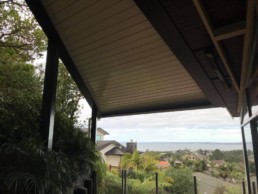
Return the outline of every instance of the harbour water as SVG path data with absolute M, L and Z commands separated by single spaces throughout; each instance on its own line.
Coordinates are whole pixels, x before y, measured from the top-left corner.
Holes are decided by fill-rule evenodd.
M 212 150 L 219 149 L 224 151 L 235 150 L 242 150 L 243 146 L 242 142 L 234 143 L 223 143 L 203 142 L 137 142 L 137 150 L 142 151 L 148 151 L 146 150 L 153 151 L 171 151 L 182 150 L 187 149 L 193 151 L 200 149 L 207 150 Z M 247 148 L 248 150 L 252 150 L 251 145 L 251 143 L 247 143 Z M 121 144 L 126 145 L 126 142 Z

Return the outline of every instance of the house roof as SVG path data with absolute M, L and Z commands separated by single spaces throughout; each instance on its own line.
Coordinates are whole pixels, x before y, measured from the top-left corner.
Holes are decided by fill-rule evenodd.
M 97 130 L 99 132 L 103 134 L 104 135 L 109 135 L 109 133 L 103 129 L 98 127 Z M 88 133 L 89 129 L 87 128 L 83 128 L 82 131 L 86 133 Z
M 109 135 L 109 133 L 103 129 L 101 128 L 97 128 L 97 131 L 103 134 L 104 135 Z
M 159 161 L 159 165 L 162 166 L 166 166 L 171 164 L 167 161 Z
M 107 155 L 117 155 L 121 156 L 124 155 L 124 151 L 118 147 L 115 147 L 113 148 L 104 154 Z
M 248 82 L 250 72 L 255 51 L 256 37 L 254 33 L 255 1 L 235 0 L 169 0 L 126 0 L 120 1 L 116 0 L 102 1 L 91 0 L 85 1 L 70 0 L 65 1 L 59 0 L 25 0 L 50 40 L 54 41 L 58 47 L 60 56 L 73 78 L 91 106 L 97 107 L 98 116 L 103 117 L 165 111 L 203 108 L 212 107 L 226 107 L 232 116 L 238 116 L 241 106 L 245 88 Z
M 97 148 L 97 150 L 101 151 L 103 149 L 108 146 L 112 144 L 116 145 L 116 147 L 121 147 L 121 149 L 125 150 L 125 147 L 121 144 L 116 141 L 112 140 L 106 140 L 102 141 L 98 141 L 96 142 Z

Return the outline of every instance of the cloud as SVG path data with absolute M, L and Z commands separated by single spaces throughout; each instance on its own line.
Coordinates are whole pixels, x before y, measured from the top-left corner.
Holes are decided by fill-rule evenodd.
M 139 142 L 241 142 L 241 135 L 239 118 L 232 118 L 224 108 L 213 108 L 211 109 L 204 109 L 187 111 L 171 112 L 151 114 L 146 114 L 130 116 L 114 117 L 100 119 L 97 123 L 98 126 L 108 131 L 110 135 L 106 136 L 105 139 L 116 140 L 122 142 L 130 141 L 132 139 Z M 89 118 L 91 115 L 90 108 L 84 105 L 85 109 L 83 113 L 83 118 Z

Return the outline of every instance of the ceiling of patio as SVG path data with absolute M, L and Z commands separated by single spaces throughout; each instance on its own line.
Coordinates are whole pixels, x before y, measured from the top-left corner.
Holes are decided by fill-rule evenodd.
M 57 37 L 66 53 L 66 57 L 61 57 L 66 65 L 67 57 L 74 68 L 74 71 L 70 71 L 80 88 L 84 88 L 87 92 L 83 92 L 91 105 L 96 105 L 99 117 L 134 114 L 152 112 L 201 108 L 210 107 L 226 107 L 233 116 L 238 116 L 238 94 L 240 89 L 242 56 L 243 52 L 244 38 L 246 31 L 246 1 L 240 0 L 221 1 L 213 0 L 205 1 L 193 0 L 152 0 L 110 0 L 106 1 L 92 0 L 83 1 L 79 0 L 43 0 L 38 3 L 27 0 L 28 4 L 48 37 L 52 39 Z M 211 35 L 204 19 L 208 19 L 212 31 Z M 205 17 L 201 18 L 203 9 Z

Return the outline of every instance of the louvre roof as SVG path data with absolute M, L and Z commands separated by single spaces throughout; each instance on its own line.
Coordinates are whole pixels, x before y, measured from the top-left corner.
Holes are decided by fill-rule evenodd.
M 152 0 L 114 0 L 104 1 L 90 0 L 86 1 L 70 0 L 65 1 L 59 0 L 45 0 L 39 1 L 25 0 L 50 40 L 54 40 L 59 47 L 60 57 L 83 93 L 90 105 L 97 107 L 99 117 L 179 110 L 214 107 L 226 107 L 232 116 L 238 116 L 242 95 L 244 88 L 247 69 L 248 55 L 251 51 L 244 49 L 251 47 L 253 19 L 254 15 L 254 1 L 251 8 L 247 6 L 247 2 L 242 0 L 231 0 L 227 1 L 219 0 Z

